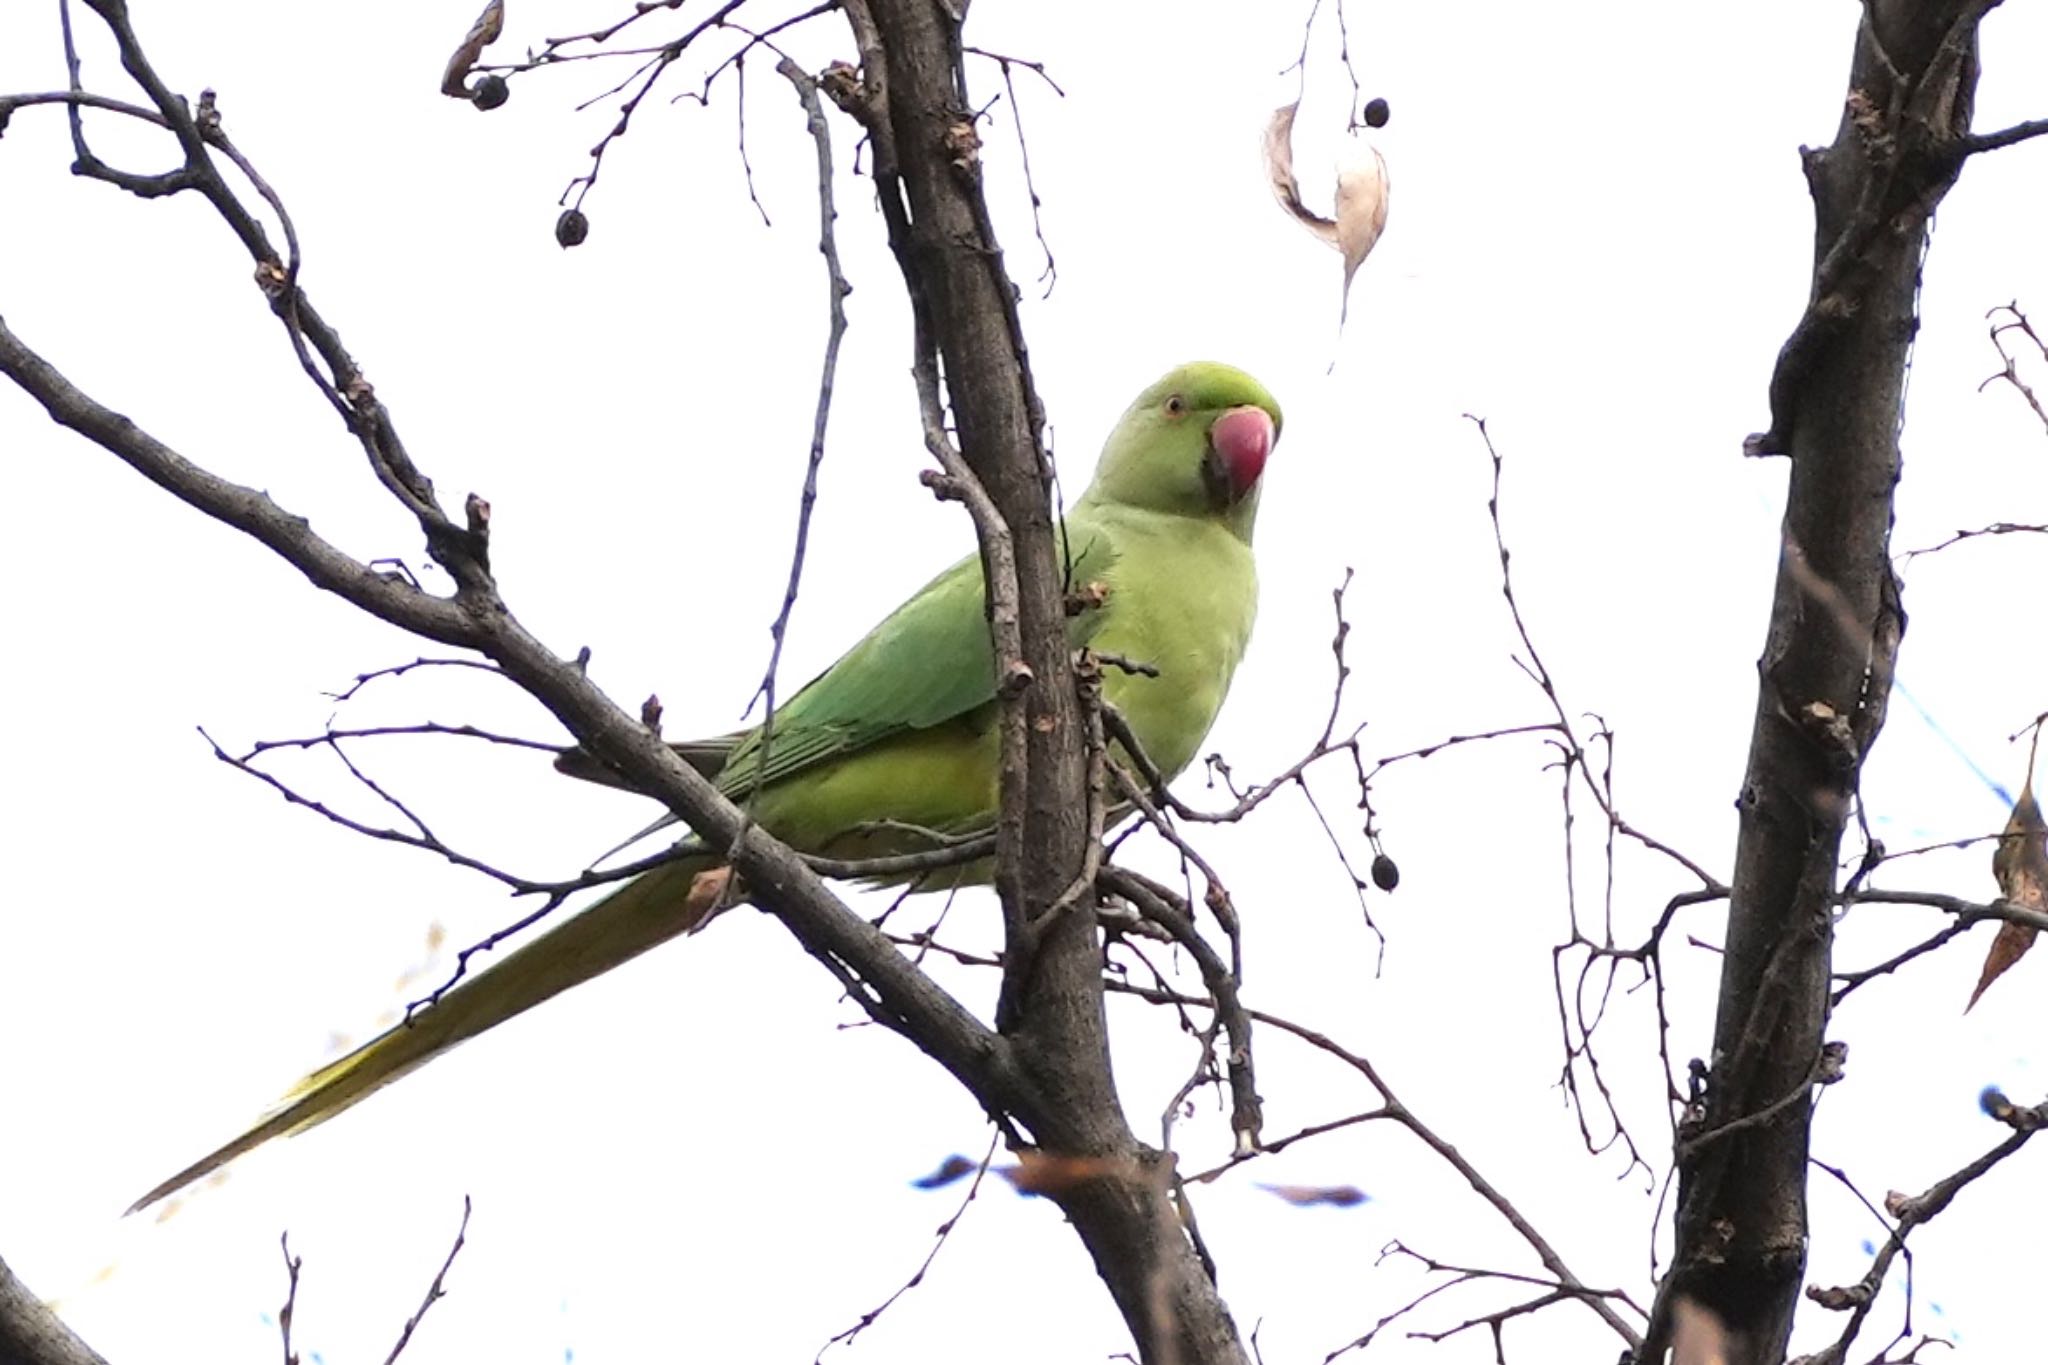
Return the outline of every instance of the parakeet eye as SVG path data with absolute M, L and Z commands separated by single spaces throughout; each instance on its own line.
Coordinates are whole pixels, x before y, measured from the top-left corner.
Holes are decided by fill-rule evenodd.
M 1177 417 L 1184 414 L 1187 408 L 1186 399 L 1181 395 L 1175 394 L 1168 397 L 1163 408 L 1169 416 Z

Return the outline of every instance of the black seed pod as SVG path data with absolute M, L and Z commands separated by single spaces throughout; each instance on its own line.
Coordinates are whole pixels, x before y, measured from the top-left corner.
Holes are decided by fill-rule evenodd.
M 496 74 L 490 74 L 483 77 L 470 91 L 470 98 L 475 107 L 483 111 L 495 110 L 505 104 L 509 98 L 509 85 L 504 78 Z
M 565 249 L 574 247 L 584 242 L 588 235 L 589 225 L 587 217 L 578 209 L 570 208 L 561 213 L 555 226 L 555 236 L 559 245 Z
M 1393 892 L 1398 885 L 1400 877 L 1399 870 L 1395 862 L 1383 852 L 1375 856 L 1371 865 L 1371 876 L 1375 885 L 1384 892 Z

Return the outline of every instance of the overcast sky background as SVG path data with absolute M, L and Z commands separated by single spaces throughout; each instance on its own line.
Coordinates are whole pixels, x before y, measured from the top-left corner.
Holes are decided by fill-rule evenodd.
M 516 913 L 477 877 L 344 834 L 211 760 L 196 725 L 231 743 L 318 731 L 353 674 L 420 654 L 0 390 L 11 753 L 0 1009 L 11 1095 L 0 1131 L 0 1253 L 114 1362 L 273 1360 L 282 1229 L 306 1260 L 295 1342 L 330 1365 L 383 1358 L 474 1197 L 469 1242 L 409 1361 L 805 1360 L 913 1273 L 961 1193 L 909 1187 L 948 1153 L 986 1148 L 979 1112 L 934 1066 L 858 1016 L 770 918 L 746 912 L 520 1019 L 318 1130 L 258 1155 L 160 1221 L 118 1211 L 446 972 L 450 953 Z M 1261 628 L 1213 740 L 1243 775 L 1275 771 L 1312 741 L 1328 701 L 1331 586 L 1354 568 L 1351 717 L 1376 755 L 1548 715 L 1516 666 L 1485 509 L 1490 468 L 1466 412 L 1486 415 L 1507 465 L 1503 513 L 1528 622 L 1573 714 L 1597 709 L 1618 732 L 1617 793 L 1630 820 L 1726 872 L 1786 466 L 1739 457 L 1806 291 L 1812 222 L 1795 148 L 1832 139 L 1858 7 L 1850 3 L 1349 6 L 1351 45 L 1366 92 L 1390 99 L 1391 222 L 1337 335 L 1338 260 L 1274 209 L 1256 158 L 1265 117 L 1290 96 L 1305 6 L 980 4 L 971 40 L 1048 63 L 1065 99 L 1020 71 L 1018 89 L 1059 281 L 1043 302 L 1006 97 L 984 127 L 991 190 L 1070 492 L 1129 397 L 1175 362 L 1211 356 L 1258 373 L 1288 411 L 1261 510 Z M 658 690 L 675 734 L 730 729 L 758 680 L 785 574 L 826 319 L 811 142 L 770 61 L 748 65 L 747 143 L 767 228 L 744 194 L 729 78 L 707 108 L 652 100 L 606 162 L 584 248 L 555 247 L 555 199 L 611 117 L 603 65 L 527 76 L 489 117 L 434 92 L 474 2 L 324 8 L 243 3 L 136 7 L 145 42 L 175 88 L 216 88 L 228 129 L 294 211 L 310 295 L 346 338 L 446 498 L 488 497 L 501 584 L 525 622 L 629 705 Z M 1247 1001 L 1325 1030 L 1374 1058 L 1400 1094 L 1510 1194 L 1589 1283 L 1647 1292 L 1655 1187 L 1614 1153 L 1588 1158 L 1553 1083 L 1561 1056 L 1547 964 L 1566 923 L 1557 782 L 1528 738 L 1393 768 L 1375 794 L 1402 888 L 1374 899 L 1386 964 L 1302 803 L 1204 836 L 1247 921 Z M 0 315 L 80 384 L 208 468 L 266 489 L 354 554 L 421 560 L 417 538 L 302 375 L 227 232 L 191 199 L 147 203 L 71 177 L 61 114 L 24 110 L 0 143 Z M 1368 1125 L 1256 1162 L 1196 1195 L 1230 1306 L 1271 1363 L 1317 1361 L 1428 1283 L 1375 1257 L 1391 1238 L 1457 1264 L 1538 1269 L 1496 1217 L 1402 1132 Z M 1984 310 L 2016 297 L 2048 319 L 2048 149 L 2036 143 L 1971 164 L 1935 230 L 1909 404 L 1897 547 L 2048 512 L 2048 438 L 2014 392 L 1991 388 Z M 1997 830 L 2024 763 L 2006 737 L 2043 709 L 2039 537 L 1978 540 L 1908 564 L 1901 696 L 1865 781 L 1874 828 L 1893 848 Z M 845 120 L 834 119 L 852 324 L 785 680 L 808 678 L 971 540 L 966 517 L 925 494 L 901 292 Z M 1881 1193 L 1920 1190 L 2004 1136 L 1974 1108 L 1985 1083 L 2040 1100 L 2043 960 L 2029 958 L 1963 1018 L 1989 928 L 1848 1002 L 1849 1077 L 1821 1105 L 1815 1153 Z M 1128 1339 L 1056 1209 L 987 1189 L 924 1281 L 838 1360 L 1103 1360 Z M 565 875 L 652 814 L 644 801 L 563 782 L 530 754 L 396 741 L 368 757 L 453 843 L 535 875 Z M 2030 1149 L 1916 1236 L 1917 1324 L 1995 1362 L 2036 1346 L 2032 1229 L 2048 1180 Z M 1986 21 L 1981 128 L 2048 114 L 2048 13 L 2009 5 Z M 558 737 L 536 706 L 468 674 L 384 684 L 344 719 L 473 721 Z M 1371 1105 L 1351 1076 L 1268 1029 L 1257 1044 L 1271 1136 Z M 1168 1015 L 1118 1002 L 1119 1077 L 1144 1136 L 1193 1058 Z M 1646 992 L 1620 999 L 1600 1041 L 1634 1130 L 1654 1159 L 1665 1140 Z M 1327 14 L 1315 33 L 1298 168 L 1325 197 L 1348 92 Z M 0 90 L 63 85 L 54 5 L 0 14 Z M 1856 1279 L 1878 1225 L 1823 1177 L 1809 1280 Z M 1619 1343 L 1569 1306 L 1510 1327 L 1511 1359 L 1610 1359 Z M 1673 950 L 1674 1055 L 1703 1053 L 1711 1028 L 1713 957 Z M 1846 925 L 1838 960 L 1858 966 L 1940 926 L 1933 913 L 1866 907 Z M 1894 864 L 1877 882 L 1991 898 L 1988 848 Z M 1623 848 L 1614 913 L 1633 939 L 1685 877 Z M 522 1 L 501 49 L 605 22 L 619 6 Z M 1374 1201 L 1355 1210 L 1290 1209 L 1255 1182 L 1357 1183 Z M 1178 1135 L 1187 1171 L 1227 1153 L 1227 1124 L 1209 1095 Z M 170 164 L 158 139 L 96 119 L 100 153 L 134 170 Z M 1388 1337 L 1381 1359 L 1487 1360 L 1481 1332 L 1435 1347 Z M 831 16 L 790 39 L 813 70 L 851 48 Z M 993 940 L 991 901 L 976 892 L 947 921 L 963 944 Z M 1437 1329 L 1513 1297 L 1488 1286 L 1413 1321 Z M 1581 801 L 1582 897 L 1599 906 L 1599 827 Z M 88 84 L 127 95 L 89 17 Z M 1322 785 L 1352 851 L 1363 848 L 1341 772 Z M 350 802 L 341 774 L 308 762 L 294 778 Z M 1719 907 L 1689 911 L 1679 933 L 1719 942 Z M 1813 1311 L 1798 1341 L 1812 1350 L 1839 1322 Z M 941 974 L 985 1010 L 992 980 Z M 1890 1297 L 1863 1342 L 1874 1353 L 1898 1317 Z

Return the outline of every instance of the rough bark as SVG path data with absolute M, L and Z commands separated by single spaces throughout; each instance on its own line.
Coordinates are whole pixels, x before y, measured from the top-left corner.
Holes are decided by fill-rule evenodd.
M 1677 1252 L 1642 1359 L 1661 1360 L 1676 1296 L 1709 1309 L 1725 1330 L 1730 1364 L 1783 1360 L 1803 1277 L 1807 1235 L 1806 1176 L 1813 1087 L 1822 1073 L 1831 966 L 1831 914 L 1841 843 L 1864 763 L 1883 723 L 1895 653 L 1906 622 L 1889 553 L 1905 369 L 1918 322 L 1916 304 L 1929 217 L 1961 168 L 1977 72 L 1976 28 L 1990 4 L 1878 0 L 1864 7 L 1841 125 L 1831 146 L 1803 153 L 1816 216 L 1814 281 L 1806 311 L 1780 354 L 1770 388 L 1772 430 L 1751 440 L 1751 454 L 1790 457 L 1789 489 L 1745 780 L 1738 799 L 1739 834 L 1714 1042 L 1704 1105 L 1680 1131 Z
M 865 61 L 882 54 L 877 115 L 888 123 L 875 162 L 885 200 L 899 184 L 907 216 L 891 224 L 921 330 L 942 361 L 962 458 L 991 500 L 1010 538 L 1026 682 L 1013 695 L 1003 763 L 1005 818 L 997 853 L 1009 948 L 999 1024 L 1029 1085 L 1025 1104 L 1013 1112 L 1043 1151 L 1113 1174 L 1047 1189 L 1069 1216 L 1133 1333 L 1142 1361 L 1198 1365 L 1246 1360 L 1235 1326 L 1172 1208 L 1167 1159 L 1138 1142 L 1124 1117 L 1111 1070 L 1093 897 L 1067 893 L 1083 879 L 1088 839 L 1085 729 L 1066 642 L 1064 569 L 1050 501 L 1049 466 L 1017 308 L 1017 289 L 1006 272 L 982 193 L 974 124 L 961 81 L 960 24 L 938 0 L 876 0 L 851 9 L 858 34 L 871 14 L 873 45 L 863 42 Z M 863 73 L 875 93 L 877 72 Z
M 35 1297 L 0 1259 L 0 1365 L 107 1365 L 105 1360 L 68 1329 L 42 1301 Z

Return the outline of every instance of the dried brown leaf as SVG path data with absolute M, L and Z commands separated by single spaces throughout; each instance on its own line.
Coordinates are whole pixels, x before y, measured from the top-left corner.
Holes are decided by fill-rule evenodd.
M 450 97 L 468 99 L 472 95 L 464 83 L 480 59 L 485 48 L 501 35 L 504 19 L 504 0 L 487 0 L 485 7 L 447 63 L 441 85 L 441 93 Z
M 733 903 L 734 898 L 727 893 L 737 889 L 733 886 L 735 874 L 730 866 L 721 866 L 697 873 L 686 895 L 684 906 L 684 917 L 691 933 L 701 930 L 718 911 Z
M 1992 867 L 2003 900 L 2015 907 L 2038 912 L 2048 912 L 2048 824 L 2033 793 L 2031 772 L 1993 853 Z M 2030 949 L 2039 931 L 2033 926 L 2008 922 L 2001 925 L 1987 955 L 1980 977 L 1964 1012 L 1974 1005 L 1991 983 L 2011 967 Z
M 1297 1207 L 1324 1206 L 1352 1208 L 1369 1201 L 1370 1196 L 1355 1186 L 1337 1185 L 1328 1186 L 1260 1183 L 1260 1188 Z
M 1989 949 L 1977 983 L 1965 1007 L 1965 1014 L 1979 1000 L 1991 983 L 2019 961 L 2031 947 L 2037 933 L 2033 926 L 2005 923 L 2000 928 Z
M 1362 143 L 1362 153 L 1338 171 L 1334 218 L 1326 218 L 1306 206 L 1292 166 L 1292 134 L 1299 102 L 1277 109 L 1269 122 L 1263 142 L 1269 185 L 1282 208 L 1314 235 L 1340 252 L 1344 262 L 1340 325 L 1348 314 L 1348 293 L 1353 277 L 1384 231 L 1388 213 L 1389 179 L 1385 160 L 1371 143 Z
M 1097 1156 L 1066 1156 L 1030 1149 L 1019 1151 L 1017 1166 L 1002 1169 L 998 1173 L 1020 1192 L 1039 1195 L 1056 1195 L 1088 1181 L 1135 1174 L 1130 1163 L 1120 1158 Z

